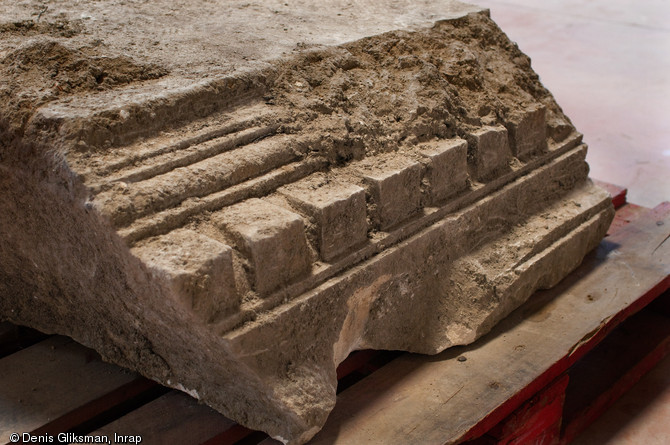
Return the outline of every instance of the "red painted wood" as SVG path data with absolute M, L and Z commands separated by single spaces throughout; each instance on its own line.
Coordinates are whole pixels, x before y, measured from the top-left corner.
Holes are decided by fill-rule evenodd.
M 644 217 L 645 214 L 651 212 L 651 209 L 633 204 L 628 203 L 616 210 L 615 217 L 608 230 L 607 235 L 610 236 L 629 224 L 636 219 Z
M 649 209 L 644 207 L 629 203 L 626 204 L 617 209 L 615 217 L 608 231 L 607 236 L 612 235 L 634 221 L 641 218 L 655 219 L 668 212 L 670 208 L 670 201 L 661 203 L 653 209 Z
M 638 311 L 670 287 L 670 277 L 666 277 L 662 282 L 655 286 L 637 300 L 626 309 L 615 316 L 596 334 L 569 355 L 564 357 L 539 376 L 535 380 L 497 409 L 484 418 L 463 437 L 463 441 L 472 440 L 485 434 L 523 403 L 547 385 L 554 379 L 573 365 L 577 360 L 581 358 L 627 317 Z
M 569 379 L 568 374 L 564 374 L 525 403 L 503 421 L 491 430 L 488 435 L 496 438 L 500 445 L 519 445 L 531 443 L 540 445 L 547 445 L 559 443 L 560 436 L 561 422 L 565 392 Z
M 612 200 L 615 210 L 622 206 L 626 203 L 627 188 L 613 184 L 602 181 L 596 180 L 594 178 L 593 182 L 600 187 L 606 190 L 612 196 Z
M 122 403 L 127 401 L 157 387 L 158 383 L 143 377 L 138 378 L 99 398 L 83 405 L 64 415 L 55 419 L 48 423 L 32 431 L 32 434 L 37 435 L 48 433 L 52 435 L 56 435 L 74 428 L 115 407 Z
M 670 337 L 667 337 L 655 348 L 620 378 L 609 390 L 597 397 L 587 409 L 581 411 L 569 424 L 565 426 L 561 444 L 568 444 L 597 419 L 625 393 L 657 364 L 670 353 Z

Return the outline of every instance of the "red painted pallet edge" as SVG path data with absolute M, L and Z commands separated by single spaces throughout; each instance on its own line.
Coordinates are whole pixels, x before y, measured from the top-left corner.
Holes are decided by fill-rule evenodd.
M 522 390 L 484 418 L 465 435 L 461 438 L 461 442 L 472 440 L 485 434 L 510 415 L 520 406 L 548 385 L 561 374 L 570 368 L 575 362 L 581 358 L 624 320 L 644 307 L 660 295 L 670 287 L 670 277 L 666 277 L 662 282 L 655 286 L 633 303 L 626 310 L 621 312 L 610 320 L 593 336 L 570 354 L 557 362 Z
M 540 391 L 489 432 L 488 435 L 496 439 L 497 444 L 524 444 L 531 443 L 538 444 L 551 443 L 554 437 L 560 436 L 561 422 L 565 393 L 569 379 L 568 374 L 562 374 L 547 387 Z
M 606 182 L 595 179 L 593 179 L 594 184 L 606 190 L 611 195 L 613 204 L 616 210 L 617 209 L 625 204 L 626 204 L 627 188 Z
M 634 366 L 630 369 L 607 391 L 595 399 L 592 404 L 574 420 L 564 427 L 564 431 L 561 443 L 567 445 L 596 420 L 624 394 L 657 364 L 670 353 L 670 336 L 664 340 Z

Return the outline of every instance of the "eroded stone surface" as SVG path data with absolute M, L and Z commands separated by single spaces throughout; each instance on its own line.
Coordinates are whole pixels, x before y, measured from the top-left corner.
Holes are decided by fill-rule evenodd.
M 298 182 L 280 188 L 279 192 L 285 196 L 293 206 L 302 211 L 314 220 L 317 246 L 321 257 L 324 261 L 330 261 L 340 255 L 348 252 L 367 240 L 366 202 L 364 189 L 358 186 L 338 181 L 322 174 L 318 173 Z
M 215 216 L 215 220 L 222 230 L 229 234 L 235 241 L 236 246 L 249 260 L 254 289 L 261 295 L 265 295 L 279 287 L 309 273 L 311 266 L 311 260 L 307 247 L 303 221 L 297 214 L 259 199 L 253 198 L 227 208 Z
M 433 143 L 421 148 L 420 154 L 426 157 L 427 171 L 425 175 L 425 179 L 427 183 L 428 189 L 427 193 L 431 204 L 437 204 L 442 201 L 453 196 L 467 187 L 468 174 L 467 155 L 467 142 L 459 138 L 454 138 Z
M 371 158 L 356 164 L 352 169 L 362 180 L 362 184 L 366 187 L 370 203 L 370 216 L 373 228 L 381 230 L 387 230 L 404 221 L 419 211 L 421 206 L 421 189 L 422 167 L 420 163 L 400 155 L 393 154 Z
M 545 150 L 547 145 L 546 126 L 546 108 L 542 105 L 535 105 L 528 108 L 522 112 L 511 118 L 507 124 L 507 128 L 509 133 L 510 146 L 514 155 L 520 159 L 524 160 L 536 154 Z
M 236 292 L 232 258 L 232 249 L 226 245 L 187 229 L 178 229 L 167 234 L 150 239 L 132 249 L 133 254 L 142 259 L 159 280 L 166 280 L 173 289 L 174 294 L 187 297 L 185 302 L 188 307 L 208 321 L 225 313 L 231 313 L 239 308 L 240 299 Z
M 0 317 L 71 337 L 99 351 L 104 358 L 191 394 L 238 422 L 290 443 L 304 443 L 320 429 L 335 402 L 336 367 L 353 349 L 384 348 L 430 353 L 474 341 L 536 290 L 556 284 L 600 241 L 613 215 L 608 195 L 587 180 L 586 146 L 530 67 L 530 62 L 480 8 L 449 1 L 417 2 L 386 0 L 371 9 L 360 3 L 326 2 L 318 9 L 307 2 L 246 2 L 214 0 L 209 8 L 158 1 L 149 6 L 113 0 L 108 2 L 62 0 L 36 21 L 29 3 L 3 2 L 10 21 L 0 24 L 0 144 Z
M 475 179 L 479 181 L 485 181 L 489 180 L 507 169 L 512 156 L 509 146 L 507 130 L 502 126 L 485 126 L 473 132 L 468 135 L 469 143 L 469 155 L 472 159 L 472 170 Z

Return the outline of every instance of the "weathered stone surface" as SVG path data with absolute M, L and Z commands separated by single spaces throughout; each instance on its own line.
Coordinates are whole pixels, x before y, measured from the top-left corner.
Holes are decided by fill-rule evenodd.
M 175 294 L 187 297 L 185 304 L 207 321 L 239 309 L 240 299 L 236 292 L 231 248 L 208 237 L 186 229 L 179 229 L 151 239 L 136 246 L 131 250 L 133 254 L 142 259 L 159 280 L 166 280 L 171 286 Z
M 402 222 L 418 212 L 421 206 L 421 189 L 422 167 L 420 163 L 400 155 L 393 154 L 369 158 L 353 166 L 353 172 L 362 178 L 362 184 L 366 187 L 370 203 L 370 216 L 373 228 L 382 230 L 386 230 Z
M 469 155 L 473 160 L 472 167 L 475 178 L 480 181 L 486 181 L 503 172 L 508 166 L 508 164 L 512 157 L 509 145 L 507 130 L 502 126 L 485 126 L 468 135 L 469 145 Z
M 421 148 L 420 154 L 426 157 L 427 171 L 425 177 L 428 187 L 429 203 L 436 204 L 452 196 L 465 189 L 467 185 L 468 174 L 467 155 L 467 142 L 459 138 L 440 141 Z
M 530 107 L 508 121 L 506 125 L 509 134 L 510 146 L 514 155 L 520 159 L 525 160 L 534 155 L 545 150 L 547 145 L 547 140 L 546 107 L 543 105 L 535 105 Z
M 303 221 L 297 214 L 259 199 L 253 198 L 229 207 L 213 217 L 215 223 L 233 239 L 237 248 L 247 257 L 250 264 L 254 290 L 262 295 L 266 295 L 280 286 L 289 284 L 293 280 L 309 273 L 311 266 L 311 260 L 307 246 Z
M 608 195 L 589 182 L 583 140 L 531 70 L 529 61 L 480 8 L 452 1 L 379 0 L 373 8 L 358 2 L 290 2 L 213 0 L 206 9 L 196 2 L 104 2 L 61 0 L 35 21 L 31 3 L 3 1 L 0 44 L 0 318 L 69 336 L 99 351 L 104 358 L 189 393 L 237 421 L 290 443 L 304 443 L 320 429 L 335 402 L 336 366 L 355 348 L 385 348 L 430 353 L 474 341 L 535 291 L 556 284 L 600 241 L 613 215 Z
M 329 261 L 336 257 L 349 251 L 367 240 L 366 202 L 364 189 L 355 185 L 340 182 L 321 174 L 315 174 L 305 179 L 278 189 L 280 193 L 287 197 L 291 204 L 308 215 L 314 220 L 316 236 L 316 241 L 321 258 L 325 261 Z

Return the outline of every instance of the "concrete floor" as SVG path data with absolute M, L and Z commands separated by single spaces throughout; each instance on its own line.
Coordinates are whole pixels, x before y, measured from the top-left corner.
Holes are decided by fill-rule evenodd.
M 546 87 L 551 91 L 579 131 L 583 132 L 590 149 L 588 157 L 592 177 L 629 187 L 629 202 L 651 207 L 670 198 L 670 20 L 670 2 L 663 0 L 592 0 L 587 2 L 576 0 L 547 0 L 540 2 L 529 0 L 470 0 L 490 9 L 492 17 L 532 60 L 532 65 Z
M 535 70 L 589 144 L 589 160 L 592 177 L 629 187 L 628 201 L 650 207 L 670 199 L 670 73 L 670 2 L 663 0 L 592 0 L 588 2 L 573 0 L 546 0 L 542 2 L 531 0 L 472 0 L 477 4 L 490 8 L 492 17 L 508 35 L 531 59 Z M 580 444 L 627 444 L 664 445 L 670 443 L 670 356 L 648 375 L 573 443 Z

